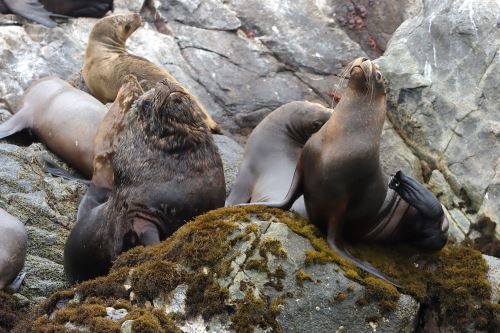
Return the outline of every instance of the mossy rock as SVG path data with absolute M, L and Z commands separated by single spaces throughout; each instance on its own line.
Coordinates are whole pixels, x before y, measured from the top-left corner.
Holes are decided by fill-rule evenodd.
M 98 325 L 106 332 L 138 332 L 142 330 L 154 332 L 173 332 L 177 330 L 208 332 L 281 332 L 311 330 L 315 332 L 330 332 L 344 326 L 344 332 L 358 332 L 370 330 L 376 325 L 378 331 L 398 332 L 411 330 L 414 326 L 418 305 L 410 296 L 401 295 L 385 283 L 374 283 L 330 251 L 314 227 L 292 213 L 258 207 L 224 208 L 203 215 L 179 229 L 173 236 L 156 246 L 135 248 L 117 258 L 109 275 L 80 284 L 62 295 L 55 295 L 46 303 L 41 315 L 34 323 L 34 332 L 58 331 L 76 327 L 94 328 Z M 360 283 L 372 283 L 371 290 L 387 293 L 392 306 L 388 307 L 383 296 L 364 306 L 357 305 L 356 301 L 364 297 L 368 289 Z M 127 314 L 119 319 L 110 319 L 109 313 L 119 308 L 126 309 Z M 345 270 L 356 276 L 354 282 L 346 277 Z

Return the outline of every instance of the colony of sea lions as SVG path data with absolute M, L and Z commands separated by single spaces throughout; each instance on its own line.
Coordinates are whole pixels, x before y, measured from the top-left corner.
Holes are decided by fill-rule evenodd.
M 38 80 L 27 90 L 16 114 L 0 126 L 0 139 L 30 127 L 41 142 L 87 178 L 88 188 L 79 205 L 76 224 L 67 239 L 64 254 L 64 269 L 70 282 L 83 281 L 106 273 L 119 254 L 138 245 L 150 246 L 164 240 L 193 217 L 225 205 L 258 204 L 294 210 L 308 219 L 325 233 L 329 247 L 363 269 L 393 284 L 398 285 L 370 265 L 352 256 L 345 247 L 347 241 L 405 242 L 430 250 L 442 249 L 447 240 L 448 223 L 439 202 L 434 195 L 414 179 L 399 171 L 389 182 L 382 173 L 380 162 L 380 139 L 386 112 L 386 103 L 384 79 L 378 67 L 366 58 L 357 58 L 345 69 L 349 75 L 347 88 L 335 110 L 311 102 L 293 102 L 279 108 L 266 117 L 250 135 L 236 182 L 227 200 L 222 162 L 211 133 L 219 133 L 221 129 L 196 97 L 164 69 L 150 61 L 130 54 L 125 47 L 126 39 L 141 26 L 141 17 L 137 14 L 107 16 L 97 21 L 90 34 L 82 71 L 84 80 L 92 95 L 72 87 L 61 78 L 49 77 Z M 9 256 L 0 258 L 0 289 L 12 283 L 21 270 L 26 253 L 26 235 L 21 222 L 0 209 L 1 237 L 7 237 L 0 247 Z M 113 1 L 91 1 L 86 9 L 79 7 L 83 2 L 75 1 L 71 10 L 56 6 L 56 2 L 41 1 L 45 7 L 34 1 L 20 1 L 17 7 L 4 0 L 9 10 L 51 27 L 49 11 L 66 15 L 103 16 Z M 109 112 L 102 102 L 113 102 Z

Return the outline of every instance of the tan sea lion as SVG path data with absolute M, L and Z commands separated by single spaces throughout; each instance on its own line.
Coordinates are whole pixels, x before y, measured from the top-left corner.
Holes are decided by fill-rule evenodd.
M 117 95 L 117 97 L 102 121 L 99 125 L 94 143 L 94 149 L 93 172 L 92 181 L 96 186 L 111 189 L 113 185 L 113 174 L 112 161 L 126 125 L 125 122 L 125 116 L 132 106 L 133 102 L 139 98 L 144 93 L 140 85 L 135 76 L 131 75 L 125 75 L 123 83 Z
M 143 58 L 128 53 L 125 44 L 129 36 L 140 27 L 142 20 L 138 14 L 121 14 L 106 17 L 99 20 L 94 26 L 90 34 L 85 56 L 84 64 L 82 72 L 85 83 L 93 95 L 103 102 L 111 102 L 115 99 L 124 76 L 130 73 L 136 77 L 145 91 L 154 87 L 159 80 L 166 79 L 174 83 L 186 93 L 190 93 L 164 69 Z M 204 108 L 198 99 L 192 94 L 194 103 L 198 104 L 197 110 L 205 120 L 212 133 L 222 133 L 221 129 Z
M 365 58 L 358 58 L 352 62 L 348 69 L 350 76 L 347 89 L 328 122 L 307 142 L 302 151 L 289 192 L 283 201 L 271 204 L 263 203 L 268 206 L 289 209 L 295 200 L 303 194 L 308 215 L 313 223 L 326 233 L 329 246 L 339 254 L 361 268 L 397 286 L 394 282 L 369 264 L 354 257 L 345 249 L 345 240 L 375 240 L 383 242 L 392 242 L 399 241 L 410 242 L 425 249 L 437 250 L 446 244 L 448 224 L 441 206 L 435 197 L 419 183 L 399 172 L 391 181 L 391 187 L 395 191 L 388 191 L 388 185 L 380 164 L 380 139 L 386 112 L 386 99 L 384 79 L 377 66 Z M 382 231 L 376 228 L 382 224 Z
M 27 128 L 31 129 L 39 139 L 43 143 L 53 152 L 58 155 L 66 162 L 89 178 L 92 176 L 93 165 L 94 143 L 97 127 L 107 111 L 106 107 L 94 97 L 75 88 L 62 79 L 55 77 L 46 77 L 33 83 L 25 93 L 17 112 L 9 119 L 0 125 L 0 138 L 4 138 L 15 133 Z
M 225 184 L 222 162 L 216 146 L 203 117 L 196 100 L 174 81 L 161 80 L 154 89 L 142 95 L 125 116 L 125 128 L 113 159 L 114 186 L 111 191 L 91 184 L 78 209 L 77 222 L 66 242 L 64 256 L 64 269 L 69 280 L 73 282 L 89 279 L 106 273 L 117 255 L 137 245 L 152 245 L 169 236 L 183 224 L 198 215 L 224 205 L 225 195 Z
M 237 178 L 226 201 L 226 206 L 234 205 L 251 202 L 274 202 L 284 198 L 290 186 L 297 163 L 305 143 L 331 116 L 332 110 L 315 103 L 297 101 L 283 105 L 265 117 L 251 133 L 246 144 L 244 155 Z M 299 197 L 290 209 L 307 218 L 303 197 Z
M 16 280 L 24 265 L 26 257 L 27 247 L 27 233 L 23 223 L 16 218 L 0 208 L 0 290 L 2 290 L 9 286 L 12 282 Z M 22 282 L 23 277 L 21 277 L 15 286 L 11 286 L 12 289 L 17 290 Z

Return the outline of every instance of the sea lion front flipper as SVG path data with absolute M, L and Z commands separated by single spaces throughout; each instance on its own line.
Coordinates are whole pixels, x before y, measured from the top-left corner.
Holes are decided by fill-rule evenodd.
M 254 205 L 263 205 L 272 208 L 277 208 L 285 210 L 289 210 L 300 196 L 303 195 L 303 187 L 302 189 L 303 181 L 301 163 L 300 159 L 295 170 L 291 185 L 287 194 L 284 199 L 280 202 L 255 202 L 247 204 L 242 204 L 237 206 Z
M 152 222 L 143 218 L 135 217 L 132 222 L 133 228 L 138 237 L 139 245 L 147 246 L 156 244 L 160 242 L 160 234 L 157 226 Z
M 26 274 L 26 272 L 21 271 L 17 276 L 11 283 L 7 288 L 10 291 L 15 293 L 18 292 L 21 286 L 21 285 L 25 278 Z
M 334 219 L 337 218 L 331 218 L 334 220 L 330 220 L 328 224 L 327 239 L 329 247 L 335 252 L 343 257 L 353 264 L 371 274 L 391 284 L 397 288 L 401 290 L 401 286 L 396 283 L 391 279 L 378 270 L 370 264 L 359 259 L 355 257 L 346 249 L 344 244 L 342 222 Z
M 3 0 L 7 6 L 13 13 L 34 21 L 43 25 L 47 27 L 52 28 L 56 27 L 56 23 L 49 17 L 58 15 L 46 10 L 37 0 Z
M 389 184 L 390 188 L 397 192 L 399 196 L 409 204 L 419 211 L 420 214 L 430 219 L 436 219 L 443 216 L 444 212 L 440 203 L 436 197 L 426 188 L 416 180 L 410 176 L 406 176 L 402 171 L 398 171 L 392 178 Z

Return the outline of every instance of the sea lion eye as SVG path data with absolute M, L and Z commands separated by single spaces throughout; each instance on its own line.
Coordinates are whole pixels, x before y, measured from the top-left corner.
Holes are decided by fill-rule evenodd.
M 142 108 L 145 110 L 149 109 L 151 105 L 151 101 L 149 100 L 144 100 L 142 104 Z
M 124 28 L 125 32 L 127 32 L 128 33 L 131 28 L 130 24 L 126 24 Z
M 380 81 L 382 77 L 381 73 L 377 71 L 376 74 L 376 80 L 379 81 Z

